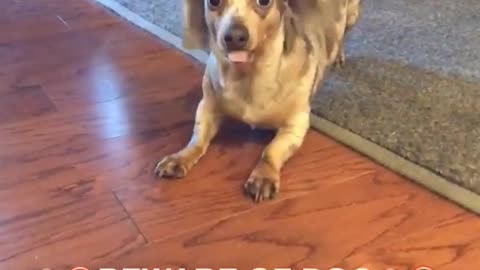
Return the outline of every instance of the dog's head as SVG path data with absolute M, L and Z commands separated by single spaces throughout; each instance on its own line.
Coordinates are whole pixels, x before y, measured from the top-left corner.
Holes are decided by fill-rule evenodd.
M 184 12 L 184 46 L 190 49 L 207 49 L 215 50 L 223 57 L 231 62 L 250 62 L 266 43 L 276 35 L 280 29 L 283 14 L 286 7 L 286 0 L 185 0 Z

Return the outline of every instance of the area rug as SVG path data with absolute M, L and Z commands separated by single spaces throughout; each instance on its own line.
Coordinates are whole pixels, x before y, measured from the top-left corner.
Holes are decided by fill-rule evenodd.
M 383 165 L 474 212 L 480 213 L 480 45 L 480 0 L 402 0 L 365 0 L 363 4 L 363 14 L 357 26 L 348 38 L 346 46 L 347 62 L 344 68 L 331 70 L 319 94 L 315 97 L 312 115 L 312 128 L 324 133 L 362 153 Z M 187 51 L 181 47 L 182 23 L 182 1 L 158 0 L 96 0 L 132 23 L 151 33 L 202 62 L 206 60 L 206 53 L 201 51 Z

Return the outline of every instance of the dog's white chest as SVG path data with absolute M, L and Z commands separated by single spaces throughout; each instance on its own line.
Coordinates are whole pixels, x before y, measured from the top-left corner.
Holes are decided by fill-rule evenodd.
M 274 128 L 279 126 L 283 119 L 285 114 L 281 112 L 286 105 L 286 100 L 282 98 L 282 94 L 279 89 L 272 87 L 265 88 L 258 86 L 247 91 L 238 87 L 232 85 L 226 88 L 222 94 L 222 102 L 225 112 L 231 116 L 251 126 Z

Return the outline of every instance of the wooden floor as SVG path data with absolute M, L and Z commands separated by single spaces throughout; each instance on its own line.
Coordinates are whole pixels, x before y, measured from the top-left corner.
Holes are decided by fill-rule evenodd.
M 0 6 L 0 270 L 71 269 L 76 266 L 85 266 L 91 270 L 106 267 L 118 269 L 129 267 L 146 268 L 185 267 L 189 269 L 200 267 L 250 269 L 255 267 L 300 269 L 304 267 L 323 269 L 339 267 L 349 270 L 364 266 L 371 270 L 414 270 L 417 266 L 426 265 L 436 270 L 480 269 L 480 219 L 383 168 L 317 132 L 310 131 L 303 147 L 284 168 L 281 193 L 276 200 L 256 205 L 243 196 L 242 186 L 271 134 L 251 131 L 233 123 L 223 130 L 206 155 L 185 180 L 177 181 L 157 181 L 152 173 L 155 162 L 165 154 L 179 149 L 189 139 L 196 105 L 199 99 L 202 68 L 180 53 L 167 47 L 164 43 L 126 23 L 93 2 L 85 0 L 1 0 Z

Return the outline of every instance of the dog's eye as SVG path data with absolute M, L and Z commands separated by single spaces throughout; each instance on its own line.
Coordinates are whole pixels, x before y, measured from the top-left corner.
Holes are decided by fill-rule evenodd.
M 223 0 L 208 0 L 208 3 L 211 8 L 217 8 L 221 6 Z
M 273 1 L 269 0 L 255 0 L 257 1 L 257 5 L 261 7 L 268 7 L 271 3 Z

